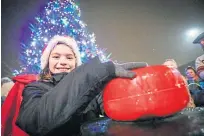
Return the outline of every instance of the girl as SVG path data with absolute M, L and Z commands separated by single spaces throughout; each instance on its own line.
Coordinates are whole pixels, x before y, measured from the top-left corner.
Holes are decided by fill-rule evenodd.
M 143 62 L 137 62 L 127 63 L 119 65 L 112 62 L 101 63 L 97 57 L 91 60 L 87 64 L 82 64 L 76 41 L 70 37 L 59 36 L 57 35 L 52 38 L 43 52 L 41 59 L 41 66 L 42 72 L 39 81 L 30 84 L 25 87 L 23 93 L 23 99 L 18 118 L 16 123 L 19 127 L 30 135 L 47 136 L 66 136 L 79 135 L 80 131 L 80 125 L 84 122 L 99 117 L 99 114 L 103 114 L 103 109 L 101 93 L 104 86 L 112 79 L 117 77 L 128 78 L 135 78 L 135 73 L 128 70 L 147 66 L 147 64 Z

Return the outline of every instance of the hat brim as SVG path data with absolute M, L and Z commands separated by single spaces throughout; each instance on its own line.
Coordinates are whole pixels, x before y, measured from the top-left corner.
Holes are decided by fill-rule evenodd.
M 193 44 L 199 44 L 202 38 L 203 40 L 204 36 L 204 32 L 200 34 L 193 42 Z

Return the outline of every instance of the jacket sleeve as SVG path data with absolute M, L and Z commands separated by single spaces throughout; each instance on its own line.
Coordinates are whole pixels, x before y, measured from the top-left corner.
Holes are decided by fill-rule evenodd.
M 46 93 L 40 86 L 34 85 L 29 85 L 24 89 L 23 96 L 23 101 L 20 110 L 18 118 L 16 123 L 20 128 L 26 132 L 31 135 L 44 135 L 48 133 L 54 129 L 68 124 L 67 128 L 74 123 L 76 115 L 80 115 L 85 108 L 87 107 L 88 103 L 92 100 L 100 93 L 99 88 L 103 87 L 105 82 L 110 79 L 110 77 L 114 76 L 114 67 L 113 62 L 101 63 L 97 57 L 88 63 L 80 66 L 68 74 L 53 88 Z
M 89 104 L 83 112 L 83 113 L 86 117 L 87 115 L 89 120 L 89 118 L 93 119 L 97 117 L 101 117 L 99 115 L 105 116 L 104 108 L 103 103 L 103 96 L 102 98 L 103 93 L 102 92 L 104 91 L 101 91 Z M 90 111 L 96 114 L 92 115 L 94 116 L 89 117 L 91 114 L 89 116 Z

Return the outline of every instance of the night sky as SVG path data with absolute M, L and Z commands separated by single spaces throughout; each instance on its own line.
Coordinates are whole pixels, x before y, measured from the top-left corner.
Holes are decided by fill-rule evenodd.
M 89 32 L 94 32 L 96 37 L 96 43 L 102 48 L 106 48 L 108 53 L 112 53 L 112 59 L 119 62 L 134 61 L 145 61 L 151 64 L 162 64 L 166 58 L 172 58 L 176 60 L 179 65 L 183 65 L 194 60 L 203 53 L 200 46 L 192 44 L 192 42 L 198 34 L 204 31 L 204 0 L 77 0 L 81 9 L 82 19 L 87 25 Z M 25 35 L 29 33 L 28 25 L 29 21 L 32 21 L 41 8 L 46 4 L 47 0 L 2 0 L 2 16 L 1 20 L 2 26 L 2 38 L 1 36 L 2 44 L 1 48 L 2 58 L 2 77 L 11 75 L 11 68 L 19 69 L 19 49 L 22 35 Z

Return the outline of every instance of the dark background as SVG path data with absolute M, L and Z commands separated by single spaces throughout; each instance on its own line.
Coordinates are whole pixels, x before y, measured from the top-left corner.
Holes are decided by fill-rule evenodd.
M 174 58 L 180 66 L 189 65 L 189 64 L 194 65 L 193 59 L 194 60 L 203 53 L 199 45 L 193 45 L 192 42 L 198 33 L 204 32 L 204 0 L 76 0 L 81 9 L 82 19 L 87 25 L 90 32 L 94 32 L 96 36 L 96 43 L 102 48 L 107 48 L 108 53 L 112 53 L 112 59 L 119 62 L 132 61 L 145 61 L 151 64 L 162 64 L 166 58 Z M 2 60 L 1 64 L 2 68 L 2 77 L 7 76 L 11 76 L 11 68 L 19 69 L 19 51 L 22 36 L 29 36 L 29 32 L 28 25 L 29 21 L 32 21 L 39 11 L 44 7 L 48 0 L 2 0 L 2 15 L 1 19 L 2 27 L 2 45 L 1 49 L 2 56 Z M 187 35 L 187 31 L 195 28 L 198 30 L 197 34 L 192 36 Z

